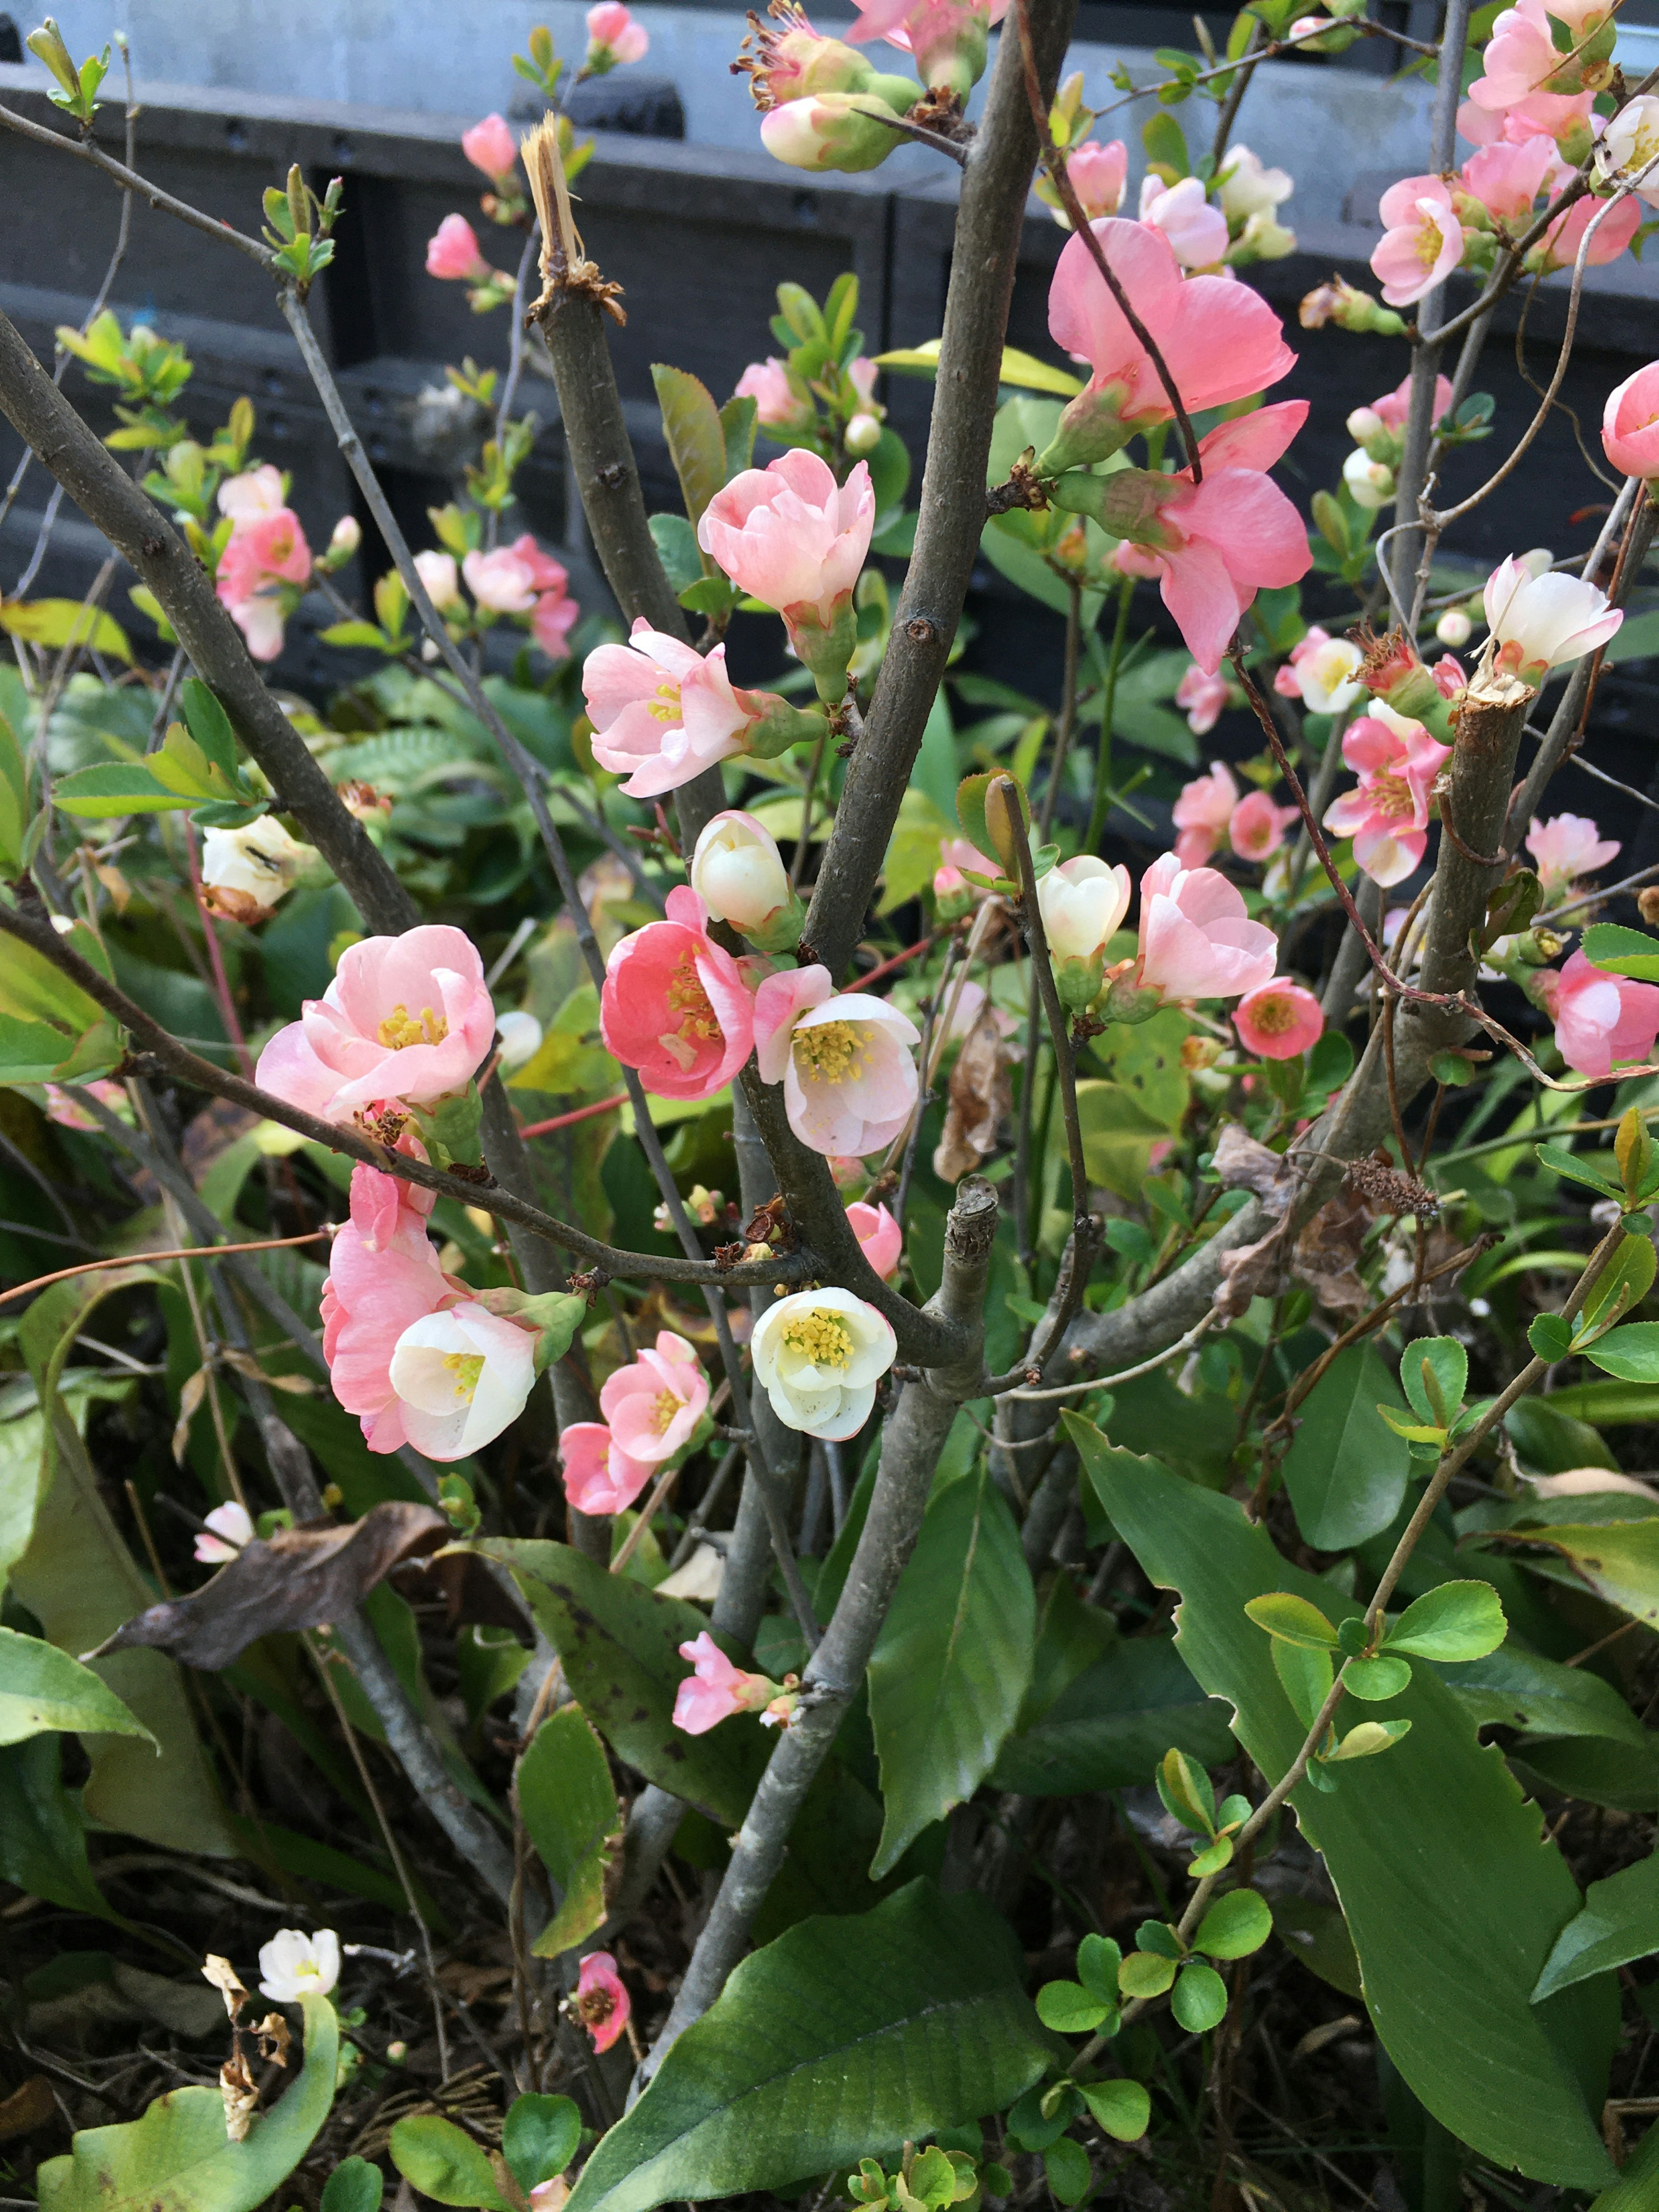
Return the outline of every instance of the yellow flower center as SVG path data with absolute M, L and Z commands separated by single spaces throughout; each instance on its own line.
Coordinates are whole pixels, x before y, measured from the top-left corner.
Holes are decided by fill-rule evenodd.
M 1288 997 L 1279 995 L 1261 1000 L 1252 1008 L 1251 1018 L 1254 1026 L 1267 1036 L 1278 1036 L 1287 1032 L 1295 1025 L 1296 1012 Z
M 797 1027 L 792 1042 L 792 1053 L 800 1075 L 835 1084 L 854 1079 L 864 1073 L 867 1058 L 867 1041 L 859 1024 L 840 1020 L 808 1027 Z
M 665 725 L 679 724 L 683 719 L 680 685 L 669 681 L 660 684 L 647 710 L 651 716 Z
M 658 1042 L 681 1069 L 688 1071 L 696 1064 L 698 1046 L 723 1041 L 723 1030 L 697 972 L 693 957 L 688 953 L 670 977 L 666 989 L 666 1006 L 675 1025 L 659 1036 Z
M 1367 788 L 1374 811 L 1390 818 L 1411 817 L 1414 812 L 1414 802 L 1408 785 L 1404 778 L 1395 774 L 1383 772 L 1375 775 Z
M 457 1376 L 453 1394 L 459 1398 L 470 1401 L 474 1395 L 485 1363 L 482 1354 L 466 1354 L 453 1352 L 443 1355 L 443 1365 Z
M 418 1016 L 411 1016 L 404 1002 L 398 1002 L 392 1014 L 380 1022 L 376 1036 L 382 1045 L 397 1051 L 419 1044 L 436 1045 L 446 1039 L 449 1032 L 447 1018 L 428 1006 L 422 1008 Z
M 665 1388 L 656 1395 L 652 1403 L 652 1416 L 659 1435 L 666 1432 L 681 1407 L 682 1401 L 672 1390 Z
M 844 1318 L 831 1310 L 813 1310 L 792 1316 L 783 1328 L 782 1342 L 787 1348 L 798 1352 L 820 1368 L 845 1368 L 849 1365 L 854 1348 L 851 1332 Z

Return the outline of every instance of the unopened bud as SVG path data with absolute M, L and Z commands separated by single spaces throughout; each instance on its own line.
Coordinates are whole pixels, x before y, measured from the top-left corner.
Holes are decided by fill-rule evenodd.
M 343 562 L 356 553 L 362 543 L 361 526 L 354 516 L 345 514 L 336 523 L 328 544 L 327 555 L 331 562 Z
M 1185 1038 L 1181 1045 L 1180 1056 L 1182 1069 L 1190 1073 L 1212 1066 L 1220 1059 L 1226 1048 L 1221 1040 L 1194 1033 Z
M 851 417 L 843 434 L 843 443 L 848 452 L 856 455 L 865 455 L 873 451 L 881 438 L 881 425 L 877 417 L 867 412 L 860 411 Z
M 1402 335 L 1407 326 L 1402 318 L 1338 276 L 1304 296 L 1298 307 L 1298 321 L 1304 329 L 1316 329 L 1332 322 L 1350 332 L 1393 336 Z
M 961 870 L 948 862 L 936 871 L 933 884 L 938 916 L 942 921 L 953 922 L 968 915 L 974 903 L 973 892 Z
M 1659 886 L 1649 886 L 1638 892 L 1637 902 L 1641 919 L 1650 924 L 1659 924 Z
M 995 777 L 986 788 L 983 803 L 987 831 L 994 851 L 1007 876 L 1017 876 L 1019 833 L 1028 822 L 1019 787 L 1012 777 L 1005 775 Z
M 1382 417 L 1370 406 L 1362 406 L 1352 410 L 1346 418 L 1346 430 L 1358 446 L 1364 446 L 1386 427 Z
M 1442 644 L 1455 651 L 1467 644 L 1473 632 L 1474 624 L 1468 612 L 1461 607 L 1449 609 L 1441 615 L 1436 625 L 1436 636 Z

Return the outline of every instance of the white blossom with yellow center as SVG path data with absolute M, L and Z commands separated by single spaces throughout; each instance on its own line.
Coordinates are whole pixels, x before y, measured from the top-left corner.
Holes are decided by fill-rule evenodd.
M 535 1378 L 535 1335 L 471 1301 L 422 1317 L 404 1330 L 391 1357 L 388 1378 L 400 1404 L 407 1441 L 429 1457 L 446 1461 L 465 1456 L 500 1435 L 521 1412 Z
M 261 1994 L 276 2002 L 295 2002 L 306 1995 L 326 1996 L 336 1987 L 340 1970 L 340 1951 L 337 1935 L 326 1928 L 310 1936 L 297 1929 L 280 1929 L 261 1949 L 258 1955 Z
M 787 1427 L 833 1442 L 850 1438 L 863 1427 L 873 1407 L 876 1384 L 893 1363 L 896 1347 L 893 1329 L 876 1309 L 842 1289 L 828 1287 L 790 1295 L 770 1305 L 757 1322 L 750 1343 L 755 1370 L 780 1420 Z

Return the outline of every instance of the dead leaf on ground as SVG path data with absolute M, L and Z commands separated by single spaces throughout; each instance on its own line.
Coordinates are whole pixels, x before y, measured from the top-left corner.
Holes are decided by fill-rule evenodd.
M 283 1529 L 249 1543 L 200 1590 L 190 1596 L 151 1607 L 125 1624 L 88 1657 L 138 1645 L 159 1648 L 198 1668 L 211 1670 L 229 1666 L 254 1640 L 270 1633 L 312 1627 L 342 1618 L 405 1558 L 434 1550 L 452 1533 L 447 1517 L 430 1506 L 392 1499 L 381 1502 L 356 1523 Z
M 1012 1101 L 1009 1051 L 994 1012 L 987 1002 L 960 1048 L 949 1083 L 947 1109 L 942 1136 L 933 1158 L 935 1174 L 951 1185 L 978 1167 L 995 1148 L 1001 1124 L 1012 1112 Z
M 58 2107 L 50 2082 L 44 2075 L 37 2074 L 27 2078 L 15 2091 L 0 2101 L 0 2142 L 9 2142 L 28 2134 L 58 2117 Z

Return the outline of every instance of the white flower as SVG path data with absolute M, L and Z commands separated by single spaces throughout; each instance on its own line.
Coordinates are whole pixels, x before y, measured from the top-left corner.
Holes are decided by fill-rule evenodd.
M 1279 222 L 1270 215 L 1260 212 L 1250 215 L 1234 247 L 1232 258 L 1241 261 L 1285 258 L 1297 249 L 1297 233 Z
M 313 1937 L 293 1929 L 279 1930 L 259 1951 L 260 1994 L 276 2002 L 294 2002 L 304 1995 L 327 1996 L 334 1988 L 340 1974 L 339 1938 L 332 1929 L 319 1929 Z
M 1352 410 L 1347 417 L 1346 426 L 1349 435 L 1353 438 L 1357 445 L 1364 446 L 1386 428 L 1382 417 L 1369 406 L 1361 406 Z
M 712 915 L 745 933 L 762 927 L 790 899 L 790 884 L 775 842 L 757 817 L 744 811 L 728 809 L 709 819 L 696 840 L 690 872 L 691 884 Z
M 1310 713 L 1326 714 L 1340 713 L 1358 699 L 1363 688 L 1354 678 L 1364 659 L 1360 649 L 1347 638 L 1332 638 L 1305 654 L 1294 665 L 1304 705 Z
M 1343 478 L 1356 504 L 1367 511 L 1377 511 L 1395 495 L 1395 478 L 1393 471 L 1382 463 L 1373 461 L 1364 449 L 1357 447 L 1347 457 L 1343 466 Z
M 435 609 L 441 612 L 455 605 L 460 597 L 459 571 L 453 556 L 436 550 L 427 550 L 414 555 L 414 566 Z
M 448 1462 L 475 1451 L 502 1432 L 521 1412 L 535 1379 L 535 1335 L 511 1322 L 492 1315 L 480 1304 L 468 1302 L 420 1318 L 402 1333 L 391 1356 L 388 1377 L 401 1408 L 407 1440 L 428 1457 Z
M 1659 97 L 1647 94 L 1633 99 L 1605 124 L 1595 154 L 1595 168 L 1600 178 L 1634 178 L 1659 157 Z M 1651 205 L 1659 205 L 1659 167 L 1655 167 L 1636 188 L 1638 196 Z
M 1483 605 L 1492 634 L 1486 652 L 1497 669 L 1536 688 L 1550 668 L 1577 659 L 1612 637 L 1623 620 L 1622 611 L 1609 606 L 1605 592 L 1590 582 L 1565 573 L 1533 574 L 1529 556 L 1510 556 L 1493 571 L 1483 591 Z
M 893 1329 L 874 1308 L 843 1290 L 828 1287 L 793 1294 L 771 1305 L 756 1323 L 750 1344 L 755 1370 L 779 1419 L 789 1428 L 833 1442 L 850 1438 L 861 1429 L 873 1407 L 876 1382 L 892 1364 L 897 1349 Z
M 253 1523 L 245 1507 L 233 1500 L 216 1508 L 205 1516 L 205 1531 L 196 1537 L 194 1556 L 198 1562 L 217 1564 L 233 1559 L 254 1536 Z
M 1252 150 L 1242 143 L 1235 145 L 1225 156 L 1218 179 L 1221 206 L 1230 218 L 1249 219 L 1259 216 L 1271 216 L 1273 210 L 1294 191 L 1294 179 L 1284 169 L 1266 167 Z
M 361 526 L 354 516 L 345 515 L 337 521 L 331 536 L 327 550 L 330 556 L 342 562 L 356 554 L 360 548 L 362 541 Z
M 202 870 L 204 888 L 215 895 L 214 904 L 239 920 L 252 920 L 273 908 L 291 888 L 302 865 L 313 857 L 313 848 L 295 841 L 274 817 L 267 816 L 239 828 L 210 828 L 204 833 Z
M 502 1070 L 510 1072 L 527 1064 L 539 1048 L 544 1036 L 542 1024 L 534 1016 L 524 1011 L 510 1011 L 497 1016 L 496 1032 L 501 1040 L 500 1064 Z
M 1103 947 L 1121 922 L 1130 903 L 1132 885 L 1128 870 L 1121 864 L 1112 866 L 1085 854 L 1050 869 L 1037 883 L 1037 903 L 1051 955 L 1057 959 L 1072 958 L 1087 959 Z
M 1461 606 L 1448 610 L 1439 617 L 1436 625 L 1436 635 L 1437 641 L 1453 651 L 1459 650 L 1467 644 L 1473 631 L 1474 624 L 1468 613 Z

